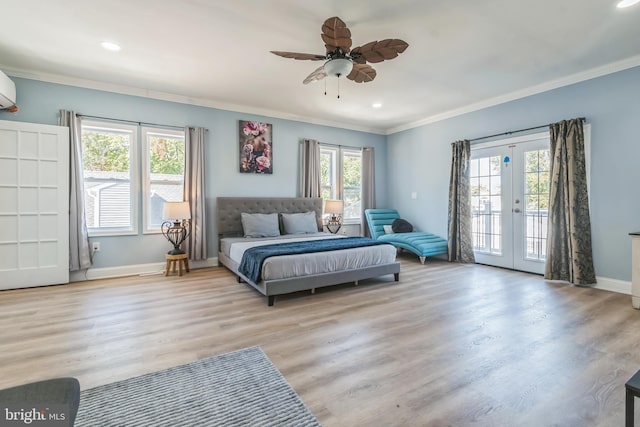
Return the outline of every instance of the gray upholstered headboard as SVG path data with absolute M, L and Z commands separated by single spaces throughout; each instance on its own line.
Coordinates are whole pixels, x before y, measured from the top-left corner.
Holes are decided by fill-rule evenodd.
M 322 198 L 270 198 L 248 197 L 218 197 L 216 212 L 217 231 L 219 236 L 243 235 L 243 231 L 241 219 L 241 213 L 298 213 L 302 212 L 315 211 L 318 224 L 318 230 L 322 231 Z

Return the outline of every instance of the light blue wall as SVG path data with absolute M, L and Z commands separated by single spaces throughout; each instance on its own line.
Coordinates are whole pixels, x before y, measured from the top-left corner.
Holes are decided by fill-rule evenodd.
M 209 257 L 217 256 L 217 231 L 215 227 L 215 198 L 219 196 L 237 196 L 292 197 L 297 195 L 299 142 L 303 138 L 311 138 L 328 143 L 360 147 L 371 146 L 376 149 L 376 199 L 386 205 L 387 188 L 386 159 L 386 136 L 248 114 L 87 89 L 12 77 L 16 85 L 19 113 L 0 112 L 0 120 L 8 120 L 47 124 L 57 124 L 58 109 L 74 110 L 83 114 L 162 124 L 181 126 L 188 125 L 209 128 L 205 151 L 206 159 L 206 184 L 208 240 Z M 109 267 L 158 262 L 162 261 L 169 245 L 162 235 L 143 235 L 133 236 L 103 237 L 92 239 L 101 241 L 101 251 L 96 255 L 94 267 Z M 274 173 L 270 175 L 239 174 L 238 157 L 238 120 L 257 120 L 273 123 L 273 157 Z
M 86 114 L 165 124 L 202 126 L 209 129 L 206 156 L 207 167 L 206 174 L 210 256 L 216 256 L 217 247 L 214 212 L 216 196 L 296 196 L 298 183 L 297 161 L 300 138 L 314 138 L 324 142 L 357 146 L 374 146 L 376 150 L 376 178 L 378 207 L 394 207 L 419 228 L 446 236 L 449 173 L 450 169 L 450 142 L 460 139 L 470 138 L 582 116 L 591 124 L 591 209 L 595 267 L 598 276 L 624 280 L 631 279 L 630 243 L 629 232 L 640 230 L 640 201 L 636 187 L 640 182 L 640 138 L 635 125 L 640 114 L 640 67 L 638 67 L 391 135 L 384 136 L 272 118 L 29 80 L 15 78 L 20 111 L 15 114 L 0 111 L 0 119 L 50 124 L 56 124 L 59 108 L 72 109 Z M 256 176 L 238 173 L 237 121 L 241 119 L 263 120 L 274 124 L 274 175 Z M 167 243 L 161 235 L 100 237 L 101 251 L 96 258 L 96 268 L 162 261 Z M 410 196 L 414 190 L 419 196 L 414 201 Z
M 591 126 L 591 185 L 590 198 L 595 269 L 598 276 L 627 281 L 631 279 L 631 245 L 628 233 L 640 230 L 640 198 L 638 192 L 640 181 L 640 136 L 638 124 L 640 117 L 640 67 L 631 69 L 532 96 L 388 136 L 388 206 L 396 208 L 419 228 L 446 236 L 451 149 L 449 144 L 456 140 L 484 136 L 583 116 Z M 412 191 L 418 192 L 418 198 L 414 200 L 409 197 Z

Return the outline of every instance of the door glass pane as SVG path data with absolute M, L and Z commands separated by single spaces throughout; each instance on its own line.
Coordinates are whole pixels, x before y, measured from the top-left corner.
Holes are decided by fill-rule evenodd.
M 501 195 L 502 188 L 501 183 L 500 156 L 490 156 L 471 160 L 470 171 L 472 223 L 472 233 L 475 251 L 498 255 L 502 255 L 502 218 Z
M 525 252 L 525 259 L 544 261 L 546 257 L 546 245 L 548 213 L 550 161 L 550 154 L 548 149 L 529 151 L 525 153 L 524 191 L 525 197 L 524 214 L 523 218 L 525 222 L 523 229 L 525 234 L 524 238 Z

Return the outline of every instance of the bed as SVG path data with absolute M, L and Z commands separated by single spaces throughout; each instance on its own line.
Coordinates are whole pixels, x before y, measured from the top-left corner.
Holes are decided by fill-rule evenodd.
M 218 262 L 230 270 L 238 277 L 238 281 L 247 283 L 267 298 L 268 305 L 273 306 L 276 296 L 299 291 L 352 282 L 392 274 L 395 281 L 399 281 L 400 265 L 395 259 L 396 249 L 391 245 L 363 238 L 357 238 L 364 246 L 334 250 L 325 249 L 321 252 L 313 252 L 289 255 L 268 256 L 261 267 L 258 280 L 252 280 L 242 267 L 244 251 L 255 246 L 279 244 L 283 243 L 293 245 L 297 242 L 305 240 L 332 240 L 325 245 L 347 245 L 344 241 L 337 242 L 343 237 L 322 232 L 322 198 L 251 198 L 217 197 L 216 220 L 218 236 Z M 292 214 L 304 214 L 312 211 L 317 233 L 295 234 L 286 234 L 270 237 L 244 237 L 243 214 L 278 214 L 279 228 L 283 232 L 283 217 Z M 275 245 L 269 247 L 278 249 Z

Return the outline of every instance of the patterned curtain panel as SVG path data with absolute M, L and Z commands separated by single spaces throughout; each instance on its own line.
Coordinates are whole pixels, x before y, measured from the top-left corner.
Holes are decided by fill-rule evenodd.
M 475 262 L 472 240 L 470 197 L 470 180 L 469 176 L 470 160 L 470 141 L 466 140 L 452 143 L 452 162 L 449 195 L 448 230 L 448 260 L 466 263 L 471 263 Z
M 362 222 L 361 223 L 361 235 L 369 237 L 371 236 L 364 213 L 365 209 L 372 209 L 376 207 L 375 194 L 375 151 L 373 147 L 364 147 L 362 153 L 362 190 L 361 213 Z
M 69 271 L 86 270 L 92 265 L 92 260 L 87 227 L 84 202 L 84 184 L 82 156 L 81 121 L 74 111 L 60 110 L 58 124 L 69 128 L 70 143 L 69 148 L 70 183 L 69 188 Z
M 199 127 L 194 128 L 185 127 L 185 146 L 186 150 L 185 163 L 184 196 L 184 200 L 189 201 L 191 213 L 191 232 L 186 243 L 187 245 L 187 251 L 191 260 L 207 260 L 207 242 L 205 202 L 205 154 L 204 150 L 206 129 Z
M 320 197 L 321 193 L 320 166 L 320 144 L 317 140 L 304 139 L 301 146 L 300 165 L 300 172 L 301 176 L 300 183 L 300 197 Z
M 577 285 L 587 285 L 596 283 L 592 252 L 591 230 L 587 186 L 583 127 L 581 118 L 563 121 L 550 125 L 551 175 L 546 260 L 545 279 L 567 281 Z

